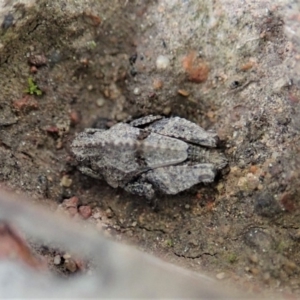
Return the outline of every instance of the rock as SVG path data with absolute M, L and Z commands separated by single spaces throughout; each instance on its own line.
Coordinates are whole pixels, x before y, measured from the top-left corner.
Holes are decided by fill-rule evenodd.
M 107 218 L 112 218 L 114 214 L 112 210 L 109 208 L 105 211 Z
M 244 233 L 243 238 L 245 242 L 249 247 L 260 251 L 264 253 L 266 252 L 273 247 L 274 247 L 274 241 L 273 237 L 262 229 L 257 227 L 253 227 L 251 228 L 250 228 Z
M 81 118 L 80 119 L 80 115 L 77 111 L 73 110 L 70 113 L 70 121 L 72 126 L 73 126 L 79 123 Z
M 80 206 L 79 209 L 79 214 L 83 217 L 81 218 L 85 219 L 89 218 L 92 214 L 92 210 L 90 206 L 86 205 L 82 206 Z
M 226 277 L 226 276 L 225 272 L 220 272 L 222 273 L 218 273 L 216 276 L 217 279 L 222 280 Z
M 70 258 L 70 259 L 65 260 L 64 265 L 65 268 L 72 273 L 76 272 L 77 268 L 77 266 L 75 260 L 74 260 Z
M 139 95 L 140 94 L 140 90 L 137 86 L 135 89 L 134 87 L 133 94 L 135 95 Z
M 268 192 L 261 192 L 256 198 L 256 200 L 254 210 L 257 214 L 266 217 L 272 217 L 276 216 L 282 212 L 280 205 L 278 203 L 274 197 Z
M 61 256 L 60 255 L 56 255 L 53 260 L 54 265 L 59 265 L 61 262 Z
M 195 83 L 199 83 L 204 82 L 207 80 L 209 72 L 209 68 L 207 64 L 200 58 L 197 57 L 197 53 L 194 51 L 192 51 L 184 57 L 182 63 L 184 69 L 187 74 L 188 78 L 188 80 Z
M 156 90 L 160 90 L 163 86 L 163 81 L 159 79 L 154 79 L 152 83 L 152 87 Z
M 186 97 L 188 97 L 190 93 L 186 90 L 184 89 L 180 89 L 177 91 L 179 95 Z
M 102 107 L 105 103 L 105 100 L 102 98 L 98 98 L 96 101 L 96 103 L 98 107 Z
M 251 173 L 247 173 L 245 177 L 241 177 L 238 182 L 237 185 L 242 189 L 240 190 L 247 191 L 252 191 L 258 188 L 259 182 L 259 178 Z
M 60 185 L 64 187 L 70 187 L 72 184 L 72 179 L 70 179 L 68 175 L 64 175 L 61 179 Z
M 78 197 L 74 196 L 68 199 L 65 199 L 62 204 L 63 204 L 63 206 L 67 207 L 65 208 L 73 207 L 77 208 L 79 201 Z
M 157 69 L 162 70 L 167 69 L 169 67 L 170 63 L 170 61 L 168 57 L 163 55 L 159 55 L 156 60 L 156 65 Z
M 33 110 L 37 110 L 39 106 L 37 101 L 35 100 L 33 96 L 29 95 L 25 95 L 24 97 L 20 99 L 13 102 L 13 107 L 18 111 L 26 112 L 27 113 Z
M 38 54 L 34 55 L 30 55 L 30 57 L 28 59 L 29 64 L 34 66 L 39 67 L 46 65 L 48 61 L 44 54 Z

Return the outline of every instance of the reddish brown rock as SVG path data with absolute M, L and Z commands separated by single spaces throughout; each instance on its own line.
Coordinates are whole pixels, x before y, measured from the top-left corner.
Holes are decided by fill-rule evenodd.
M 86 219 L 89 218 L 92 214 L 92 210 L 90 206 L 84 205 L 79 207 L 79 211 L 80 215 L 84 218 L 82 219 Z

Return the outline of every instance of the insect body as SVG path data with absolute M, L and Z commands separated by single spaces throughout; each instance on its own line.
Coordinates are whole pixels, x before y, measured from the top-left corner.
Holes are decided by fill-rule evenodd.
M 198 125 L 183 118 L 176 117 L 168 118 L 150 115 L 133 121 L 129 123 L 118 123 L 107 130 L 93 129 L 88 129 L 77 135 L 71 146 L 72 151 L 79 163 L 79 169 L 85 174 L 97 178 L 106 180 L 108 184 L 115 188 L 120 187 L 131 193 L 151 199 L 155 196 L 155 192 L 167 194 L 176 194 L 202 182 L 213 182 L 217 171 L 225 167 L 227 163 L 225 156 L 214 149 L 217 145 L 218 139 L 216 133 L 206 131 Z

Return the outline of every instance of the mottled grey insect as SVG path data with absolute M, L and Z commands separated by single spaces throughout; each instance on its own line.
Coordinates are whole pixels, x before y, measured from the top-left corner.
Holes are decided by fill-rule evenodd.
M 225 167 L 227 163 L 225 156 L 214 148 L 217 146 L 218 138 L 216 133 L 205 130 L 196 124 L 185 119 L 177 117 L 167 118 L 152 115 L 135 120 L 130 123 L 118 123 L 107 130 L 95 129 L 88 129 L 77 135 L 70 147 L 78 162 L 78 167 L 81 172 L 92 177 L 106 180 L 109 185 L 115 188 L 120 187 L 131 193 L 151 199 L 155 196 L 155 192 L 174 195 L 202 182 L 206 183 L 213 182 L 217 171 Z

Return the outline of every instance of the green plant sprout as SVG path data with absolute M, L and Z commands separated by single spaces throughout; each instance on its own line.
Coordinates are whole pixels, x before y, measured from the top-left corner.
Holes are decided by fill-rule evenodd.
M 228 261 L 233 264 L 234 263 L 238 260 L 238 258 L 236 254 L 234 253 L 230 253 L 228 256 Z
M 92 50 L 96 48 L 97 44 L 94 40 L 87 42 L 87 45 L 90 50 Z
M 166 246 L 169 247 L 173 247 L 174 245 L 172 240 L 171 239 L 167 239 L 165 242 Z
M 39 88 L 34 82 L 31 76 L 30 78 L 29 76 L 28 81 L 28 87 L 25 91 L 25 93 L 32 95 L 34 95 L 34 94 L 38 96 L 41 96 L 42 95 L 42 91 Z

